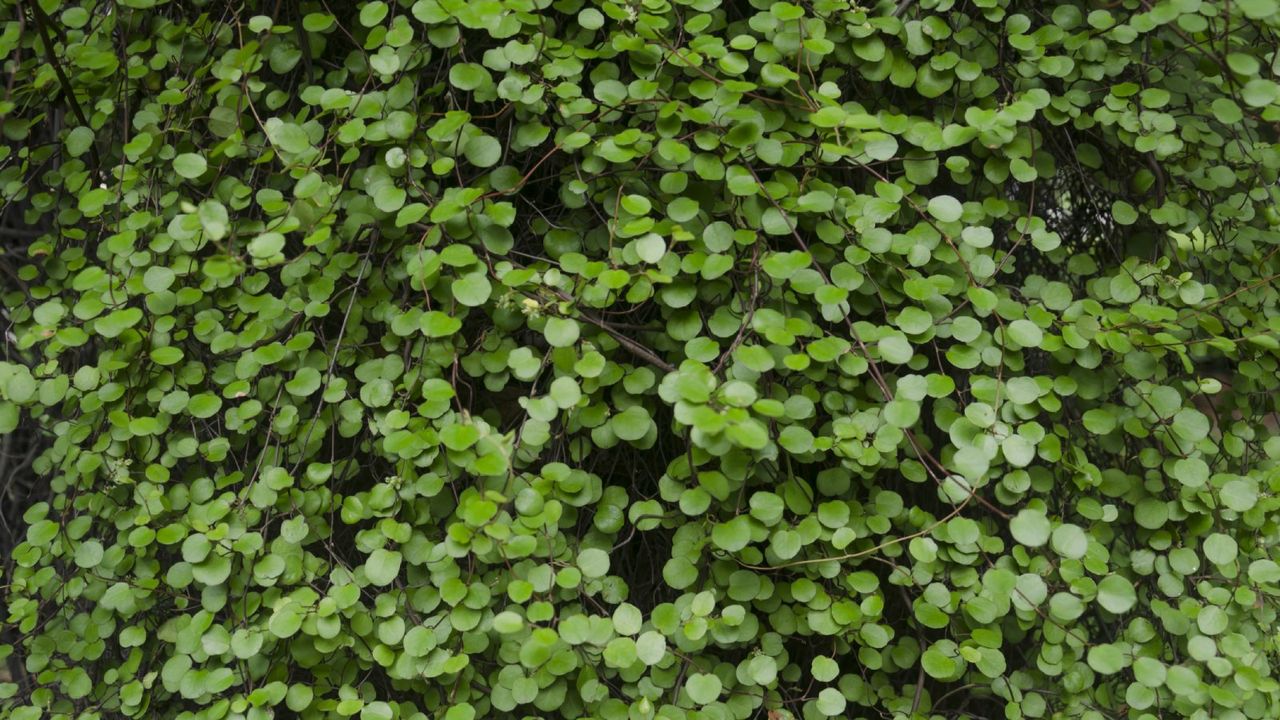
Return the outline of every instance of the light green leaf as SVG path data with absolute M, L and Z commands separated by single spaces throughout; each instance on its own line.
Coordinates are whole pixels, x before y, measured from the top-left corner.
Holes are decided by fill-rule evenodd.
M 207 163 L 204 157 L 196 153 L 184 153 L 176 156 L 173 162 L 174 170 L 181 176 L 188 179 L 193 179 L 199 177 L 205 173 L 207 169 Z
M 614 433 L 621 439 L 629 441 L 639 440 L 647 434 L 652 422 L 646 409 L 640 405 L 635 405 L 613 417 L 611 423 Z
M 372 584 L 378 586 L 384 586 L 390 584 L 396 577 L 400 570 L 402 555 L 398 552 L 385 549 L 377 549 L 370 554 L 365 564 L 365 575 Z
M 482 305 L 490 298 L 492 287 L 487 276 L 482 272 L 475 272 L 463 276 L 454 281 L 452 285 L 452 293 L 455 299 L 464 306 L 475 307 Z
M 951 222 L 958 221 L 962 215 L 963 211 L 963 206 L 956 198 L 944 195 L 931 198 L 928 202 L 928 210 L 931 215 L 938 220 L 944 222 Z
M 1069 559 L 1079 559 L 1085 556 L 1088 549 L 1088 538 L 1084 530 L 1075 524 L 1064 523 L 1053 530 L 1051 541 L 1053 549 L 1060 555 Z
M 574 320 L 567 318 L 552 317 L 547 319 L 543 332 L 548 343 L 553 347 L 568 347 L 573 345 L 579 340 L 579 324 Z
M 691 673 L 685 680 L 685 690 L 691 700 L 698 705 L 707 705 L 717 700 L 722 690 L 722 682 L 716 675 L 707 673 Z
M 1137 601 L 1137 596 L 1133 584 L 1123 576 L 1117 575 L 1110 575 L 1100 581 L 1098 587 L 1098 602 L 1109 611 L 1117 614 L 1126 613 L 1134 607 Z
M 312 148 L 310 139 L 305 131 L 298 125 L 283 121 L 278 118 L 271 118 L 266 121 L 265 125 L 266 133 L 272 144 L 284 152 L 294 154 L 300 154 Z
M 1009 527 L 1014 539 L 1023 545 L 1030 547 L 1040 547 L 1048 543 L 1051 533 L 1051 523 L 1042 511 L 1027 508 L 1020 511 L 1010 520 Z
M 588 548 L 580 551 L 577 557 L 577 565 L 582 572 L 583 576 L 589 578 L 598 578 L 606 575 L 610 567 L 610 561 L 607 551 L 595 548 Z

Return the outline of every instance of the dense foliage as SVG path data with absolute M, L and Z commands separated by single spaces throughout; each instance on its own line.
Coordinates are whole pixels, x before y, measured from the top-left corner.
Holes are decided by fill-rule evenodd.
M 0 107 L 5 360 L 0 363 L 0 434 L 31 436 L 33 488 L 3 578 L 10 680 L 0 685 L 0 713 L 10 718 L 699 718 L 1280 718 L 1276 616 L 1280 603 L 1280 295 L 1279 3 L 1275 0 L 795 0 L 227 0 L 0 0 L 5 91 Z

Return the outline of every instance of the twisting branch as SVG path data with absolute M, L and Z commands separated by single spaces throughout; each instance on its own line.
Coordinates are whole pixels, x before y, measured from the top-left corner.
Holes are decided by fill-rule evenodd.
M 73 113 L 82 126 L 91 127 L 87 118 L 76 97 L 73 87 L 56 55 L 50 30 L 53 23 L 37 2 L 30 2 L 30 6 L 34 20 L 39 31 L 47 60 L 52 67 L 57 77 Z M 96 168 L 100 169 L 102 165 L 95 146 L 91 145 L 90 150 Z
M 675 366 L 664 360 L 650 350 L 613 327 L 607 322 L 578 308 L 578 314 L 581 319 L 604 331 L 625 348 L 638 357 L 645 360 L 651 364 L 668 372 L 672 372 L 676 370 Z M 573 298 L 555 289 L 556 294 L 567 302 L 573 302 Z
M 675 366 L 661 358 L 654 352 L 624 334 L 608 322 L 581 309 L 577 308 L 579 318 L 607 333 L 623 347 L 638 357 L 667 372 L 672 372 L 676 370 Z M 553 286 L 550 290 L 561 300 L 567 303 L 576 304 L 575 298 Z

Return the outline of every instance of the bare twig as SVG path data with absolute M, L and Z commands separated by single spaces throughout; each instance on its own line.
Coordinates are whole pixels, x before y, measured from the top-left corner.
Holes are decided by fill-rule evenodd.
M 30 4 L 36 25 L 40 32 L 47 60 L 57 76 L 72 110 L 80 124 L 90 128 L 90 124 L 76 97 L 73 87 L 66 74 L 54 51 L 53 41 L 50 35 L 49 28 L 53 23 L 40 6 L 37 1 Z M 95 146 L 91 145 L 90 150 L 96 168 L 101 169 L 102 165 Z

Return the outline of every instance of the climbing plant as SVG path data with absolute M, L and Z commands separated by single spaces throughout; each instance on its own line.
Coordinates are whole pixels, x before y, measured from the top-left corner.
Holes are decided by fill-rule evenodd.
M 0 714 L 10 718 L 696 719 L 897 718 L 1266 719 L 1280 717 L 1276 616 L 1280 601 L 1280 213 L 1280 5 L 1274 0 L 372 0 L 0 0 L 3 359 L 0 363 L 0 434 L 23 437 L 22 493 L 4 490 L 16 541 L 5 556 Z

